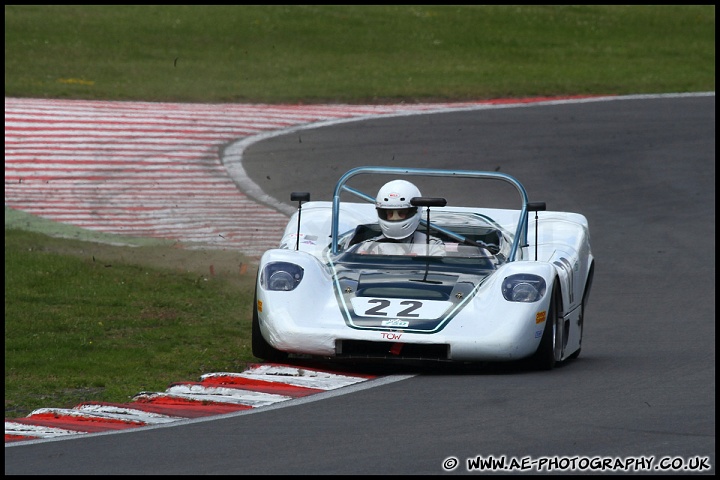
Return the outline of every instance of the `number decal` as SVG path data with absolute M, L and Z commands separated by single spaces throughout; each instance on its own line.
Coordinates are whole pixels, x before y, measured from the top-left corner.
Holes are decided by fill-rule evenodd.
M 404 301 L 399 304 L 404 305 L 410 305 L 409 307 L 399 312 L 396 316 L 403 317 L 419 317 L 419 314 L 410 313 L 418 309 L 422 306 L 422 302 L 416 301 Z
M 387 313 L 380 311 L 384 308 L 387 308 L 391 303 L 390 301 L 382 299 L 373 299 L 368 301 L 368 303 L 378 303 L 379 305 L 370 309 L 365 312 L 366 315 L 372 315 L 387 316 Z
M 367 301 L 370 304 L 376 304 L 378 305 L 365 311 L 365 315 L 387 316 L 389 314 L 383 310 L 391 306 L 391 301 L 384 299 L 372 299 Z M 423 304 L 419 301 L 401 301 L 400 305 L 408 307 L 395 314 L 395 316 L 402 317 L 419 317 L 419 314 L 413 313 L 412 312 L 421 308 Z
M 378 319 L 387 319 L 426 320 L 437 319 L 448 313 L 453 307 L 453 303 L 449 301 L 385 298 L 354 297 L 351 300 L 355 314 L 361 317 L 372 317 Z

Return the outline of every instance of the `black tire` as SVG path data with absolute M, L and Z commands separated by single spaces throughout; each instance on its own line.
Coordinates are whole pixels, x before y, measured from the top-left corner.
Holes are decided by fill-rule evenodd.
M 582 341 L 584 325 L 584 316 L 586 301 L 585 302 L 585 295 L 581 304 L 581 309 L 578 322 L 580 331 L 579 348 L 567 358 L 573 360 L 578 358 L 581 352 L 582 348 Z
M 532 366 L 539 370 L 551 370 L 559 363 L 563 353 L 564 325 L 563 314 L 561 306 L 561 294 L 559 288 L 555 284 L 553 291 L 540 344 L 531 361 Z
M 270 362 L 281 363 L 287 360 L 288 356 L 285 352 L 280 351 L 269 345 L 262 335 L 260 330 L 257 306 L 257 291 L 254 298 L 251 336 L 252 354 L 258 358 Z
M 582 346 L 582 342 L 584 326 L 584 318 L 586 306 L 588 301 L 589 295 L 591 289 L 594 271 L 594 262 L 591 267 L 585 287 L 581 306 L 581 310 L 579 319 L 580 335 L 580 347 L 573 353 L 567 358 L 574 359 L 578 358 L 581 352 Z

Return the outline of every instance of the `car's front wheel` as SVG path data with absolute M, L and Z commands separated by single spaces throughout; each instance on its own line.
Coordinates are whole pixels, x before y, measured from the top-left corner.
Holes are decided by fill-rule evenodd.
M 561 293 L 557 284 L 553 287 L 553 291 L 546 319 L 546 322 L 540 344 L 535 354 L 532 358 L 532 365 L 539 370 L 549 370 L 555 367 L 562 359 L 564 344 L 564 325 L 563 314 L 561 306 Z
M 588 277 L 584 291 L 582 300 L 579 320 L 580 342 L 580 347 L 574 353 L 569 356 L 569 359 L 575 359 L 579 357 L 581 350 L 585 316 L 585 312 L 592 284 L 593 277 L 594 271 L 594 265 L 592 265 Z
M 259 318 L 257 306 L 257 291 L 254 298 L 251 336 L 252 352 L 255 357 L 271 362 L 283 362 L 287 360 L 287 354 L 274 348 L 269 344 L 267 342 L 262 335 L 259 324 Z

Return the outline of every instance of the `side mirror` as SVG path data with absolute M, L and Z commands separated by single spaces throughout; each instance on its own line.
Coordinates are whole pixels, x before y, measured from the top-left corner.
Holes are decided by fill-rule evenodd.
M 292 192 L 290 197 L 291 201 L 306 202 L 310 200 L 310 193 L 308 192 Z
M 310 192 L 292 192 L 290 197 L 291 201 L 298 201 L 298 227 L 296 239 L 296 250 L 299 250 L 300 226 L 301 225 L 300 221 L 302 205 L 302 202 L 306 202 L 310 200 Z
M 530 211 L 546 211 L 546 203 L 544 202 L 529 202 L 527 205 L 527 210 Z
M 418 197 L 413 197 L 410 201 L 411 205 L 417 207 L 442 207 L 446 206 L 447 202 L 446 198 Z M 428 208 L 426 211 L 427 215 L 426 224 L 426 242 L 429 249 L 430 233 L 430 209 Z M 427 277 L 427 270 L 426 275 Z
M 420 197 L 413 197 L 410 201 L 411 205 L 418 207 L 443 207 L 447 205 L 447 200 L 444 198 Z
M 536 212 L 535 219 L 536 224 L 535 233 L 535 260 L 538 261 L 538 229 L 539 231 L 538 222 L 538 218 L 537 211 L 546 211 L 546 202 L 527 202 L 527 210 Z

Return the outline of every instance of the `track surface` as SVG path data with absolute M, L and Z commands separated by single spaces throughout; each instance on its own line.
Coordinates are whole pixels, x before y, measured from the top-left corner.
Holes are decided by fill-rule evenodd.
M 243 151 L 242 166 L 249 179 L 286 208 L 290 190 L 311 190 L 314 199 L 323 199 L 329 185 L 350 167 L 369 164 L 499 170 L 514 175 L 526 186 L 532 201 L 545 201 L 550 209 L 582 212 L 589 220 L 597 269 L 588 311 L 583 352 L 578 360 L 551 372 L 533 373 L 506 368 L 385 370 L 389 373 L 414 374 L 409 378 L 347 395 L 209 421 L 116 434 L 6 447 L 5 473 L 62 474 L 443 474 L 443 460 L 455 456 L 461 464 L 453 472 L 466 473 L 466 459 L 490 455 L 537 459 L 543 456 L 627 458 L 634 456 L 705 458 L 715 468 L 715 109 L 713 96 L 626 98 L 607 101 L 544 105 L 376 119 L 292 132 L 249 146 Z
M 173 240 L 186 244 L 241 251 L 251 257 L 258 257 L 266 250 L 277 246 L 287 219 L 287 210 L 267 207 L 257 201 L 275 201 L 262 195 L 245 176 L 241 162 L 243 146 L 288 130 L 377 116 L 408 114 L 446 108 L 491 107 L 502 101 L 448 104 L 365 106 L 339 105 L 322 106 L 222 104 L 218 105 L 17 99 L 5 98 L 5 205 L 51 220 L 98 232 Z

